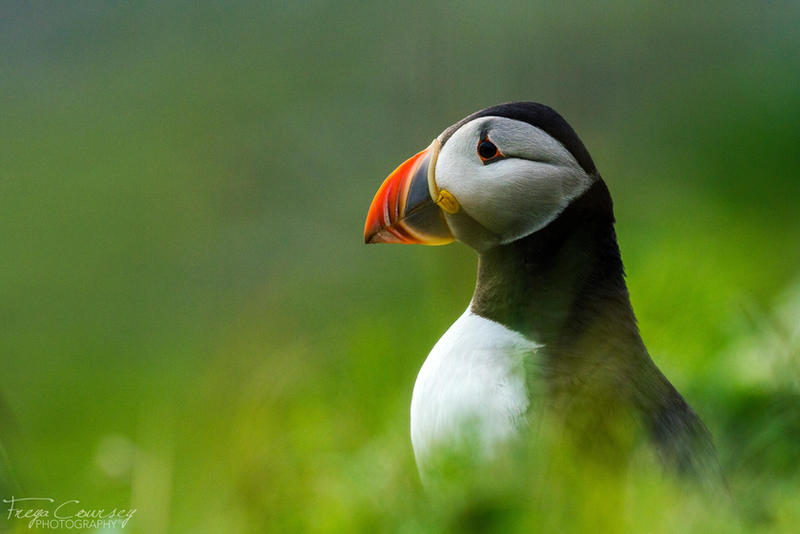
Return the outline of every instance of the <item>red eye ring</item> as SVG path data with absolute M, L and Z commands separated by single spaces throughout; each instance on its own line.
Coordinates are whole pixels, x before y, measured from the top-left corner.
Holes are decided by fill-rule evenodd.
M 479 157 L 483 163 L 488 163 L 504 157 L 495 144 L 485 136 L 479 142 L 477 146 L 477 152 Z

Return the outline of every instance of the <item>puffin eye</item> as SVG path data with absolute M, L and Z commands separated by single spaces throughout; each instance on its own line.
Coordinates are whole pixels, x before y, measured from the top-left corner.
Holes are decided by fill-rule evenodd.
M 477 147 L 477 151 L 480 158 L 484 163 L 489 163 L 504 156 L 503 155 L 496 146 L 496 145 L 489 140 L 488 137 L 485 137 L 480 140 Z

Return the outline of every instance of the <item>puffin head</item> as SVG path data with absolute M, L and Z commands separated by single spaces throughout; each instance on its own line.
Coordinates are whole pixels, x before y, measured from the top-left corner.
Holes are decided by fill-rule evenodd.
M 547 226 L 574 200 L 579 197 L 600 179 L 590 155 L 574 131 L 560 115 L 548 106 L 531 102 L 517 102 L 490 107 L 472 114 L 446 129 L 429 146 L 400 165 L 384 182 L 376 194 L 368 213 L 365 228 L 365 243 L 447 244 L 457 239 L 481 253 L 497 245 L 506 244 L 536 232 Z

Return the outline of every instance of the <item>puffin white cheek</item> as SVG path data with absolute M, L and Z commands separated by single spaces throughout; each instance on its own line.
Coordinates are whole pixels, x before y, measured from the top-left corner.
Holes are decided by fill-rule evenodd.
M 478 134 L 459 133 L 454 135 L 441 151 L 436 166 L 436 181 L 439 188 L 446 190 L 456 198 L 463 213 L 501 242 L 506 243 L 525 236 L 544 227 L 557 217 L 569 203 L 589 188 L 592 180 L 562 147 L 560 152 L 554 148 L 546 154 L 548 162 L 534 161 L 533 157 L 545 157 L 537 152 L 530 157 L 513 157 L 486 165 L 477 158 L 474 148 Z M 459 228 L 455 220 L 451 220 L 451 228 L 457 239 L 468 242 L 475 231 Z M 544 137 L 536 146 L 545 146 L 550 137 Z
M 463 191 L 462 205 L 475 220 L 500 237 L 503 242 L 509 242 L 539 230 L 548 224 L 560 214 L 570 202 L 585 191 L 591 183 L 588 176 L 575 173 L 573 169 L 537 164 L 536 172 L 531 172 L 531 163 L 527 162 L 526 168 L 516 169 L 512 172 L 505 170 L 502 176 L 485 178 L 482 184 L 476 184 L 473 180 L 469 180 L 471 186 Z

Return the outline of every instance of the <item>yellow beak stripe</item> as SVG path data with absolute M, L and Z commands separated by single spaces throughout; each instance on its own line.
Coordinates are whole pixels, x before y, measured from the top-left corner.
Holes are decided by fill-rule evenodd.
M 448 213 L 453 214 L 457 213 L 460 209 L 460 205 L 458 201 L 449 191 L 443 189 L 439 191 L 439 194 L 435 202 L 439 207 Z
M 437 137 L 431 144 L 431 153 L 428 170 L 428 177 L 429 193 L 436 204 L 447 213 L 454 214 L 460 210 L 460 204 L 456 198 L 448 191 L 444 189 L 439 189 L 435 180 L 435 170 L 436 164 L 441 147 L 441 145 Z

